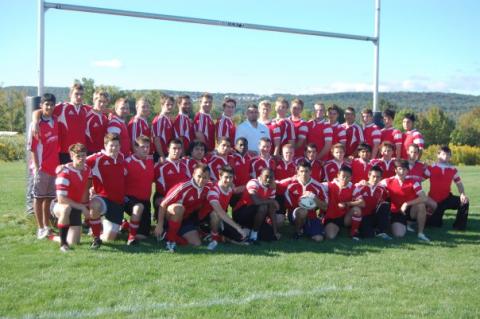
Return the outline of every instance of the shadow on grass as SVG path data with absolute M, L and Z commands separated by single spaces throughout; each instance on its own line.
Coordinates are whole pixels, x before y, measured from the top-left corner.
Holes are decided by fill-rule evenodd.
M 234 254 L 247 255 L 254 255 L 275 257 L 282 254 L 295 253 L 306 253 L 333 254 L 349 256 L 363 255 L 369 253 L 380 253 L 387 249 L 399 249 L 414 250 L 421 246 L 437 246 L 454 248 L 460 245 L 477 245 L 480 241 L 480 219 L 469 219 L 468 231 L 462 232 L 452 230 L 453 218 L 446 218 L 443 228 L 428 228 L 425 233 L 432 239 L 431 244 L 418 241 L 415 233 L 407 233 L 406 237 L 387 241 L 376 238 L 363 239 L 359 241 L 353 241 L 348 236 L 347 230 L 342 230 L 337 239 L 317 243 L 307 238 L 296 240 L 292 239 L 292 227 L 284 226 L 281 230 L 283 236 L 279 241 L 271 242 L 262 242 L 258 245 L 242 246 L 227 243 L 218 245 L 214 252 L 207 250 L 204 244 L 200 247 L 184 246 L 178 246 L 176 254 L 197 254 L 230 255 Z M 103 244 L 112 252 L 119 251 L 133 254 L 168 253 L 164 251 L 165 242 L 157 243 L 155 239 L 149 238 L 141 242 L 136 246 L 126 246 L 126 235 L 122 235 L 116 242 Z

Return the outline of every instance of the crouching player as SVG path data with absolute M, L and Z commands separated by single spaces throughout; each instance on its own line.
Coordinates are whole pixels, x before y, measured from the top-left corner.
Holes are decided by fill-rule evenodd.
M 343 166 L 339 170 L 336 178 L 332 182 L 323 183 L 327 191 L 328 204 L 324 220 L 326 239 L 334 239 L 338 234 L 339 230 L 343 227 L 351 227 L 350 236 L 355 240 L 359 240 L 358 233 L 362 218 L 361 208 L 365 204 L 360 191 L 350 181 L 352 173 L 351 167 Z
M 390 227 L 390 204 L 386 200 L 388 196 L 387 190 L 379 184 L 382 178 L 382 169 L 378 166 L 372 166 L 368 173 L 368 178 L 366 181 L 362 181 L 356 184 L 356 187 L 360 188 L 363 200 L 365 201 L 365 205 L 362 209 L 362 219 L 359 231 L 360 236 L 367 238 L 376 236 L 386 240 L 391 240 L 391 237 L 387 233 Z
M 236 205 L 233 210 L 233 220 L 243 227 L 250 229 L 249 243 L 258 243 L 258 239 L 267 240 L 277 240 L 281 237 L 277 230 L 277 224 L 274 222 L 276 217 L 276 212 L 279 208 L 278 202 L 275 200 L 276 188 L 273 171 L 269 168 L 263 168 L 258 178 L 252 179 L 248 182 L 242 196 Z M 266 219 L 268 215 L 269 220 Z
M 391 205 L 391 213 L 392 233 L 394 237 L 404 237 L 407 229 L 407 220 L 417 220 L 418 231 L 417 236 L 419 240 L 426 241 L 430 241 L 427 236 L 423 233 L 426 221 L 426 209 L 425 205 L 427 198 L 423 191 L 420 183 L 415 179 L 408 176 L 409 170 L 409 163 L 405 160 L 396 159 L 394 163 L 396 175 L 381 181 L 380 185 L 386 188 L 389 194 Z
M 58 218 L 58 222 L 57 226 L 59 230 L 60 244 L 60 250 L 65 253 L 70 249 L 70 245 L 80 242 L 81 228 L 81 216 L 83 213 L 85 217 L 89 217 L 89 211 L 84 202 L 87 196 L 87 190 L 90 174 L 90 170 L 85 164 L 87 153 L 87 149 L 82 143 L 72 144 L 69 148 L 69 154 L 72 162 L 59 167 L 57 177 L 55 181 L 56 187 L 57 201 L 53 207 L 53 214 Z
M 205 164 L 197 164 L 194 169 L 191 180 L 178 184 L 169 190 L 167 194 L 160 204 L 158 216 L 158 222 L 153 234 L 160 239 L 164 233 L 164 222 L 167 221 L 166 244 L 166 250 L 173 253 L 176 249 L 176 243 L 182 243 L 186 242 L 192 245 L 197 246 L 201 245 L 201 240 L 197 230 L 198 218 L 197 214 L 201 207 L 205 202 L 209 188 L 206 186 L 209 181 L 210 174 L 209 167 Z
M 131 216 L 129 224 L 129 233 L 127 245 L 135 245 L 137 242 L 136 238 L 145 238 L 150 234 L 151 216 L 151 206 L 150 201 L 152 186 L 154 179 L 154 168 L 153 159 L 150 154 L 150 138 L 141 134 L 134 142 L 134 153 L 125 160 L 126 175 L 125 180 L 126 183 L 125 188 L 126 195 L 125 200 L 125 212 Z
M 200 211 L 199 216 L 199 220 L 202 220 L 210 216 L 211 241 L 208 246 L 209 251 L 215 249 L 218 244 L 221 240 L 220 234 L 224 236 L 229 240 L 238 243 L 243 242 L 248 234 L 241 226 L 231 219 L 227 212 L 228 206 L 233 193 L 233 182 L 234 172 L 232 167 L 228 165 L 221 167 L 218 171 L 219 180 L 214 186 L 210 187 L 205 204 Z
M 289 209 L 289 220 L 293 221 L 295 228 L 294 239 L 298 239 L 302 234 L 311 238 L 317 242 L 324 240 L 324 229 L 322 224 L 316 213 L 316 209 L 326 210 L 327 206 L 325 202 L 325 194 L 322 184 L 311 177 L 311 165 L 306 161 L 301 161 L 297 164 L 296 177 L 287 187 L 285 194 L 287 205 Z M 301 196 L 302 197 L 306 195 L 314 196 L 313 198 L 316 204 L 317 208 L 309 210 L 300 206 L 299 204 Z
M 430 192 L 429 190 L 427 205 L 433 211 L 433 215 L 427 215 L 427 226 L 442 227 L 443 223 L 443 216 L 446 209 L 456 209 L 457 213 L 453 228 L 457 230 L 465 230 L 467 223 L 469 207 L 469 201 L 465 193 L 463 184 L 456 168 L 450 164 L 451 152 L 449 146 L 443 146 L 439 149 L 437 157 L 439 162 L 427 167 L 425 174 L 430 180 Z M 451 183 L 455 182 L 460 196 L 453 195 L 451 192 Z
M 89 223 L 91 227 L 92 235 L 94 239 L 91 248 L 95 249 L 99 248 L 103 240 L 114 240 L 119 232 L 123 217 L 124 209 L 123 205 L 125 194 L 125 164 L 123 155 L 120 151 L 120 139 L 119 135 L 112 133 L 106 133 L 104 140 L 104 150 L 88 157 L 86 161 L 92 172 L 93 192 L 90 204 L 90 216 Z M 101 215 L 105 217 L 103 221 L 103 230 L 102 239 L 100 238 L 101 232 Z

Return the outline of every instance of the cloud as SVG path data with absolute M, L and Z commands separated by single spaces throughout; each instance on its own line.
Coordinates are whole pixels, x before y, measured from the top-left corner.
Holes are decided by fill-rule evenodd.
M 100 60 L 94 61 L 93 60 L 92 65 L 96 67 L 107 68 L 118 69 L 122 67 L 123 65 L 122 61 L 118 59 L 114 58 L 115 59 L 107 60 Z

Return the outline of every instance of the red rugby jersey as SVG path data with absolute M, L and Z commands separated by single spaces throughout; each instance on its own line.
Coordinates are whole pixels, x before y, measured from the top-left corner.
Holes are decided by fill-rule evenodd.
M 97 112 L 92 109 L 87 113 L 86 124 L 86 146 L 89 153 L 93 153 L 100 152 L 104 147 L 104 138 L 107 131 L 108 121 L 109 123 L 107 116 L 101 112 Z
M 295 162 L 291 161 L 292 162 L 286 162 L 284 159 L 276 161 L 276 162 L 274 170 L 275 178 L 277 180 L 282 180 L 286 178 L 294 176 L 296 173 L 296 166 Z
M 389 159 L 391 160 L 386 160 L 383 158 L 377 158 L 379 159 L 374 159 L 369 163 L 371 163 L 371 167 L 376 166 L 380 167 L 382 170 L 382 177 L 383 179 L 391 177 L 395 175 L 395 166 L 394 164 L 395 158 Z
M 456 183 L 460 183 L 461 179 L 456 168 L 454 166 L 447 164 L 436 163 L 427 167 L 426 171 L 426 175 L 430 180 L 430 188 L 428 196 L 430 197 L 438 203 L 446 199 L 449 195 L 451 190 L 451 186 L 452 182 Z
M 423 136 L 418 130 L 414 129 L 410 131 L 408 131 L 403 133 L 402 140 L 402 146 L 401 157 L 404 159 L 408 159 L 408 147 L 412 144 L 417 144 L 421 150 L 422 149 L 424 148 L 424 140 Z
M 381 134 L 380 130 L 377 125 L 373 124 L 375 123 L 371 123 L 363 127 L 363 133 L 365 141 L 366 144 L 370 145 L 373 149 L 374 145 L 376 145 L 380 144 L 381 140 Z
M 173 126 L 174 138 L 180 139 L 183 143 L 184 150 L 188 149 L 189 145 L 193 140 L 194 133 L 193 130 L 193 124 L 188 115 L 181 113 L 179 113 L 175 119 Z
M 413 165 L 409 163 L 409 165 L 410 169 L 408 174 L 410 178 L 412 178 L 420 182 L 421 184 L 426 177 L 425 172 L 427 168 L 426 164 L 420 161 L 416 161 Z
M 130 141 L 134 142 L 139 136 L 143 135 L 148 137 L 151 138 L 151 131 L 150 126 L 147 120 L 148 119 L 143 118 L 139 116 L 135 116 L 130 119 L 130 120 L 127 127 L 130 139 Z M 153 150 L 152 143 L 150 149 L 150 154 L 153 154 Z M 131 149 L 132 153 L 135 150 Z
M 363 180 L 368 180 L 368 173 L 370 169 L 373 165 L 372 166 L 372 162 L 366 162 L 359 158 L 354 158 L 351 163 L 352 174 L 351 181 L 355 184 Z
M 361 126 L 356 123 L 354 123 L 349 126 L 346 122 L 340 125 L 345 128 L 346 135 L 345 154 L 346 157 L 354 155 L 360 143 L 363 143 L 365 139 L 363 134 L 363 130 Z
M 234 170 L 234 185 L 239 186 L 246 185 L 250 178 L 250 173 L 252 158 L 253 158 L 251 154 L 247 153 L 243 156 L 236 152 L 231 155 L 230 160 L 230 164 Z
M 56 118 L 52 116 L 48 119 L 41 118 L 39 124 L 39 133 L 37 137 L 32 134 L 32 127 L 30 127 L 30 132 L 28 140 L 28 146 L 29 150 L 35 153 L 38 159 L 38 169 L 52 176 L 56 176 L 56 168 L 59 164 L 59 159 L 58 155 L 59 147 L 59 127 Z
M 401 131 L 392 127 L 388 128 L 385 127 L 381 129 L 381 142 L 389 142 L 393 144 L 395 148 L 397 147 L 401 147 L 402 141 L 403 136 Z
M 131 151 L 131 143 L 130 138 L 128 133 L 128 129 L 123 119 L 114 114 L 113 114 L 108 124 L 107 131 L 109 133 L 118 134 L 120 139 L 120 150 L 123 155 L 126 156 L 130 155 Z
M 329 181 L 333 181 L 337 176 L 340 169 L 344 166 L 350 166 L 347 162 L 343 161 L 341 162 L 337 162 L 337 161 L 332 159 L 332 160 L 327 161 L 324 166 L 324 175 L 326 180 Z
M 183 219 L 187 219 L 192 213 L 200 209 L 206 200 L 209 189 L 208 187 L 199 188 L 192 179 L 187 181 L 180 183 L 176 185 L 171 189 L 170 189 L 161 203 L 161 207 L 167 207 L 175 203 L 183 205 L 185 210 L 184 212 Z
M 91 155 L 87 158 L 86 162 L 92 171 L 93 186 L 96 194 L 119 204 L 123 204 L 125 195 L 125 173 L 126 175 L 124 156 L 120 153 L 116 159 L 106 155 L 103 151 Z
M 251 194 L 255 195 L 262 199 L 275 199 L 276 192 L 276 188 L 264 187 L 258 179 L 252 179 L 246 184 L 246 187 L 242 194 L 241 198 L 235 206 L 234 210 L 236 210 L 243 206 L 253 205 L 253 202 L 251 198 Z
M 267 158 L 263 158 L 259 156 L 254 158 L 253 158 L 251 162 L 251 166 L 250 171 L 252 179 L 253 178 L 260 176 L 261 172 L 264 168 L 269 168 L 273 170 L 275 170 L 275 160 L 271 157 Z
M 215 125 L 213 120 L 210 114 L 204 113 L 199 111 L 195 116 L 193 122 L 193 128 L 195 132 L 199 132 L 203 134 L 207 147 L 207 151 L 212 151 L 215 147 Z
M 68 149 L 72 144 L 79 143 L 86 145 L 86 124 L 87 114 L 91 107 L 87 105 L 81 105 L 77 107 L 72 104 L 64 102 L 56 105 L 52 115 L 57 116 L 59 135 L 60 153 L 68 153 Z
M 216 134 L 216 138 L 217 140 L 223 137 L 229 138 L 232 148 L 234 144 L 235 146 L 235 125 L 232 119 L 222 114 L 222 115 L 217 121 L 215 126 Z
M 140 200 L 145 201 L 149 201 L 151 196 L 152 184 L 154 180 L 154 167 L 153 158 L 150 156 L 143 160 L 138 158 L 133 154 L 125 160 L 126 173 L 125 182 L 126 182 L 125 189 L 126 195 L 132 196 Z
M 156 192 L 162 195 L 164 195 L 178 183 L 182 183 L 188 181 L 190 176 L 188 170 L 187 166 L 183 160 L 174 161 L 166 157 L 165 162 L 156 164 L 154 170 L 155 183 L 156 187 Z
M 296 166 L 301 161 L 305 161 L 309 163 L 311 166 L 311 177 L 316 180 L 320 182 L 324 181 L 325 177 L 325 175 L 323 166 L 321 162 L 315 159 L 311 161 L 304 157 L 300 157 L 295 160 Z
M 219 181 L 219 172 L 222 167 L 226 165 L 229 165 L 229 156 L 223 157 L 216 154 L 215 154 L 210 157 L 210 158 L 208 162 L 208 165 L 210 169 L 210 178 L 215 181 Z
M 226 212 L 227 212 L 229 204 L 231 198 L 233 193 L 232 187 L 225 191 L 217 184 L 210 186 L 208 191 L 206 200 L 204 204 L 200 210 L 199 217 L 200 220 L 204 219 L 209 213 L 213 211 L 213 209 L 210 203 L 217 202 L 222 208 Z
M 163 114 L 159 114 L 153 119 L 152 126 L 151 130 L 153 138 L 158 137 L 164 155 L 166 155 L 168 151 L 168 145 L 173 137 L 173 124 L 169 117 Z
M 302 139 L 306 141 L 308 133 L 309 129 L 309 125 L 308 122 L 302 119 L 297 120 L 293 120 L 290 116 L 289 121 L 292 123 L 294 127 L 295 139 L 295 143 Z M 303 147 L 297 148 L 295 150 L 295 155 L 296 157 L 301 156 L 305 155 L 304 154 L 306 143 L 304 143 Z
M 307 143 L 314 143 L 317 147 L 317 151 L 319 152 L 325 147 L 325 142 L 333 140 L 333 131 L 328 121 L 324 120 L 312 120 L 308 121 L 309 127 L 307 138 Z
M 365 202 L 365 207 L 362 208 L 362 216 L 365 216 L 374 214 L 379 204 L 385 201 L 388 197 L 388 193 L 385 187 L 378 184 L 373 186 L 369 185 L 356 184 L 356 187 L 360 190 L 362 197 Z
M 417 181 L 407 176 L 403 182 L 396 176 L 395 176 L 382 180 L 379 184 L 387 189 L 390 198 L 391 204 L 391 213 L 400 213 L 402 204 L 409 201 L 416 199 L 422 191 L 421 184 Z
M 327 211 L 325 215 L 326 219 L 332 219 L 344 217 L 350 208 L 349 207 L 341 208 L 337 205 L 340 203 L 348 202 L 357 200 L 362 199 L 362 195 L 359 189 L 354 185 L 350 181 L 345 188 L 340 188 L 338 181 L 336 179 L 330 182 L 322 183 L 327 191 L 328 204 Z
M 55 181 L 56 187 L 56 192 L 57 196 L 64 196 L 77 203 L 83 203 L 84 197 L 87 191 L 88 181 L 91 174 L 91 169 L 86 165 L 83 170 L 79 170 L 73 167 L 71 162 L 67 164 L 60 167 L 57 173 L 57 177 Z
M 322 201 L 326 201 L 325 191 L 321 183 L 311 178 L 306 184 L 302 184 L 298 179 L 293 179 L 289 184 L 285 192 L 285 198 L 287 203 L 287 207 L 292 210 L 299 207 L 299 203 L 300 199 L 306 192 L 310 192 L 314 194 L 318 199 Z M 315 218 L 316 214 L 315 210 L 309 210 L 308 214 L 308 218 Z

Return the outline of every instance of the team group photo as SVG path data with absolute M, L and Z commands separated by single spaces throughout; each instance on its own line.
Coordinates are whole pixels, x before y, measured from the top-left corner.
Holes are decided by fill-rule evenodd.
M 480 2 L 474 0 L 450 1 L 446 0 L 232 1 L 0 0 L 0 262 L 0 319 L 129 318 L 359 318 L 480 318 L 480 209 L 480 42 L 475 31 L 480 29 Z

